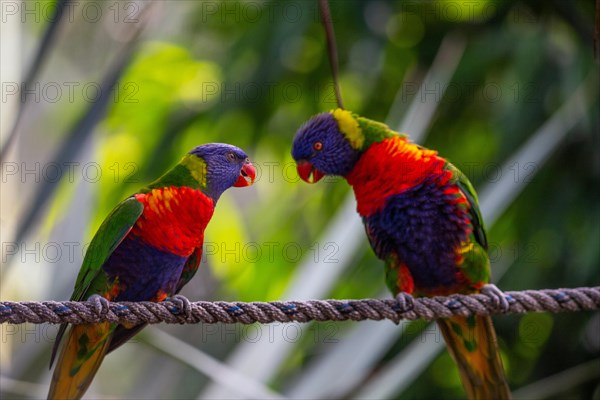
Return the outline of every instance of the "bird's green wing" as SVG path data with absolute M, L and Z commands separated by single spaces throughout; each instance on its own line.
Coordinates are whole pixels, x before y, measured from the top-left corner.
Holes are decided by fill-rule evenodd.
M 107 289 L 107 283 L 106 276 L 101 271 L 102 266 L 117 247 L 130 231 L 135 223 L 143 212 L 143 205 L 134 198 L 130 197 L 119 204 L 104 221 L 93 238 L 87 251 L 77 278 L 74 290 L 71 297 L 71 301 L 79 301 L 90 295 L 95 293 L 99 294 Z M 50 367 L 53 364 L 59 345 L 68 325 L 66 323 L 61 325 L 56 337 L 50 360 Z
M 459 266 L 460 269 L 470 281 L 473 288 L 478 287 L 483 284 L 490 282 L 491 276 L 490 260 L 487 253 L 488 245 L 484 224 L 479 208 L 477 195 L 472 185 L 468 179 L 463 173 L 450 163 L 446 163 L 445 169 L 452 172 L 452 181 L 459 189 L 466 198 L 468 202 L 468 207 L 467 211 L 471 220 L 472 228 L 472 236 L 467 242 L 462 244 L 461 251 L 463 259 Z
M 452 173 L 452 181 L 456 184 L 467 199 L 469 203 L 469 213 L 473 226 L 473 233 L 477 242 L 487 251 L 488 247 L 487 237 L 486 235 L 484 223 L 479 209 L 478 198 L 474 188 L 465 174 L 449 162 L 447 162 L 444 168 Z
M 95 291 L 90 292 L 90 289 L 94 289 L 98 287 L 100 283 L 105 283 L 105 279 L 99 275 L 102 266 L 120 243 L 124 239 L 140 216 L 143 211 L 143 205 L 134 198 L 130 197 L 119 204 L 104 221 L 93 238 L 85 255 L 82 266 L 77 277 L 74 291 L 71 297 L 71 301 L 81 301 L 87 294 L 91 295 L 97 292 Z M 101 282 L 94 282 L 99 278 Z M 97 288 L 101 291 L 106 288 Z

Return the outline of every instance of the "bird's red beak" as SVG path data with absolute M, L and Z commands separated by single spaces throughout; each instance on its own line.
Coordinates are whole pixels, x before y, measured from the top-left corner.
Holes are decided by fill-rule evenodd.
M 302 180 L 308 183 L 315 183 L 325 176 L 323 172 L 314 167 L 313 164 L 307 161 L 299 161 L 297 164 L 297 168 L 298 174 Z
M 236 187 L 243 187 L 252 185 L 254 183 L 256 176 L 256 169 L 250 162 L 246 162 L 242 167 L 238 178 L 234 185 Z

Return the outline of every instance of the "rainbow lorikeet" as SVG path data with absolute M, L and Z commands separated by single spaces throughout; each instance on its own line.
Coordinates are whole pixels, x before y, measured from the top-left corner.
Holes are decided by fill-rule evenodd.
M 176 165 L 162 176 L 119 204 L 104 221 L 90 243 L 77 279 L 71 300 L 80 301 L 96 294 L 112 301 L 160 301 L 179 292 L 195 273 L 201 260 L 204 231 L 213 214 L 216 203 L 223 192 L 233 186 L 240 187 L 252 185 L 256 176 L 256 170 L 242 150 L 229 144 L 206 144 L 193 149 Z M 105 355 L 118 347 L 142 329 L 145 325 L 132 326 L 112 324 L 108 323 L 76 325 L 70 329 L 55 368 L 48 399 L 80 399 L 89 386 Z M 51 359 L 52 364 L 67 326 L 63 324 L 58 333 Z
M 469 294 L 479 292 L 490 280 L 490 263 L 487 251 L 487 241 L 476 193 L 466 176 L 436 152 L 410 142 L 407 136 L 394 131 L 384 124 L 364 118 L 345 110 L 338 109 L 313 117 L 296 132 L 292 152 L 300 177 L 311 184 L 328 175 L 343 176 L 353 188 L 357 202 L 357 210 L 362 218 L 370 244 L 377 256 L 385 262 L 386 284 L 395 296 L 403 292 L 419 296 L 449 295 L 455 293 Z M 510 398 L 510 394 L 499 355 L 495 332 L 490 318 L 481 316 L 440 319 L 438 323 L 451 354 L 457 363 L 462 381 L 469 398 L 484 399 Z

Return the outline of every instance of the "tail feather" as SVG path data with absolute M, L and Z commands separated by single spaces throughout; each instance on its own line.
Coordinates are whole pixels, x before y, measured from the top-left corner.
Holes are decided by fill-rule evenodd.
M 111 340 L 110 345 L 107 351 L 107 354 L 110 353 L 125 343 L 147 326 L 147 323 L 140 324 L 130 327 L 123 325 L 118 325 L 114 331 Z
M 49 368 L 51 369 L 55 359 L 61 342 L 65 332 L 69 325 L 70 324 L 64 323 L 60 325 L 60 327 L 55 339 L 54 345 L 53 346 L 49 364 Z
M 511 399 L 511 394 L 505 376 L 499 353 L 495 331 L 490 317 L 484 316 L 473 316 L 469 317 L 455 317 L 437 320 L 451 355 L 457 363 L 463 385 L 469 399 Z
M 109 348 L 114 327 L 109 322 L 108 323 L 94 324 L 77 325 L 72 327 L 64 344 L 54 371 L 50 388 L 47 399 L 80 399 L 91 383 Z

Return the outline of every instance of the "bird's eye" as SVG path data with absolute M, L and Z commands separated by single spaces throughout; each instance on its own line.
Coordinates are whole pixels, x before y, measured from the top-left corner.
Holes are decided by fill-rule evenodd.
M 231 161 L 235 161 L 236 159 L 236 158 L 235 154 L 231 153 L 227 153 L 227 158 Z
M 315 142 L 313 145 L 313 149 L 317 151 L 318 151 L 322 150 L 323 146 L 324 145 L 320 142 Z

